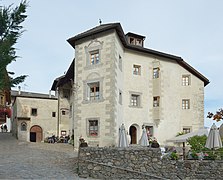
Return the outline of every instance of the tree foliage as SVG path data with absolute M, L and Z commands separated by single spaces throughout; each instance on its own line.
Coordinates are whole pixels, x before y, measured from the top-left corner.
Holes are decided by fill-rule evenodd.
M 222 120 L 223 120 L 223 108 L 222 108 L 217 111 L 216 112 L 215 114 L 214 114 L 210 112 L 208 112 L 207 118 L 212 118 L 212 119 L 217 121 L 215 122 L 218 122 Z
M 191 150 L 194 152 L 200 152 L 205 149 L 205 145 L 207 138 L 207 136 L 206 135 L 200 136 L 196 136 L 198 135 L 194 136 L 188 139 L 187 141 L 190 146 L 191 146 Z
M 0 90 L 4 90 L 14 86 L 24 81 L 27 75 L 23 75 L 18 77 L 13 78 L 14 72 L 8 72 L 7 70 L 7 66 L 18 58 L 16 54 L 16 48 L 14 47 L 20 37 L 24 31 L 22 26 L 21 25 L 22 21 L 23 23 L 27 16 L 26 14 L 25 16 L 27 6 L 28 6 L 27 2 L 24 0 L 18 6 L 13 9 L 11 4 L 9 7 L 0 7 Z

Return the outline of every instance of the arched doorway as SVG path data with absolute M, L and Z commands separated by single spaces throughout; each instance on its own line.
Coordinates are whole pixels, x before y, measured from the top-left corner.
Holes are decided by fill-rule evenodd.
M 41 142 L 42 140 L 42 128 L 40 126 L 34 125 L 36 126 L 32 126 L 30 130 L 30 142 Z
M 130 144 L 137 144 L 137 128 L 134 126 L 130 126 L 129 131 L 130 137 L 131 135 L 131 140 Z

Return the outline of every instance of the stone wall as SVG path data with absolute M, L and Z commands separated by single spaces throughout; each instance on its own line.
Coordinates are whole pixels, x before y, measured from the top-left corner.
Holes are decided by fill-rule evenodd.
M 217 160 L 214 161 L 210 160 L 184 160 L 186 161 L 181 160 L 175 161 L 176 160 L 161 159 L 161 153 L 159 148 L 138 147 L 120 148 L 111 147 L 97 148 L 89 147 L 87 148 L 80 148 L 79 153 L 78 172 L 80 177 L 89 177 L 101 179 L 221 179 L 223 175 L 223 161 Z

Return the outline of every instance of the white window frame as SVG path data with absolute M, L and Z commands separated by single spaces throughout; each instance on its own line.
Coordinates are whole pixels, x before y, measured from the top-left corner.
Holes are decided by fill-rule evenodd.
M 132 107 L 141 108 L 141 103 L 142 93 L 134 92 L 129 92 L 130 94 L 130 103 L 129 107 Z M 134 96 L 134 100 L 133 98 Z
M 158 79 L 160 76 L 160 68 L 158 67 L 154 68 L 153 69 L 153 79 Z
M 96 40 L 98 39 L 93 39 L 88 45 L 88 46 L 83 47 L 85 48 L 86 62 L 86 66 L 84 68 L 85 70 L 94 69 L 99 67 L 102 66 L 102 55 L 101 57 L 103 46 L 103 42 Z M 93 57 L 91 56 L 92 54 L 93 56 Z M 99 55 L 96 55 L 97 54 Z
M 153 99 L 153 107 L 159 107 L 160 105 L 160 96 L 154 96 Z
M 90 51 L 89 54 L 90 58 L 89 56 L 90 61 L 89 64 L 91 65 L 95 65 L 100 63 L 100 57 L 99 50 L 92 50 L 94 51 Z
M 191 131 L 191 127 L 183 127 L 183 130 L 182 130 L 184 134 L 190 133 Z
M 136 75 L 141 75 L 141 65 L 139 65 L 133 64 L 133 74 Z
M 87 80 L 83 81 L 84 90 L 83 93 L 83 103 L 99 102 L 100 102 L 104 101 L 103 96 L 103 78 L 96 78 L 98 79 Z M 91 83 L 92 85 L 94 84 L 97 83 L 99 84 L 99 92 L 97 98 L 90 97 L 91 87 Z
M 95 138 L 99 137 L 100 133 L 99 135 L 100 131 L 100 122 L 99 118 L 88 118 L 87 121 L 87 129 L 86 127 L 87 132 L 87 136 L 90 137 Z M 91 126 L 91 122 L 92 124 L 94 120 L 96 123 L 96 125 L 95 126 Z M 96 133 L 93 133 L 94 132 Z
M 182 86 L 189 86 L 190 84 L 190 75 L 182 75 Z
M 88 90 L 87 89 L 88 96 L 87 94 L 89 101 L 99 100 L 100 98 L 100 82 L 93 82 L 91 83 L 87 83 L 87 88 Z
M 182 102 L 182 109 L 190 109 L 190 100 L 188 99 L 183 99 Z

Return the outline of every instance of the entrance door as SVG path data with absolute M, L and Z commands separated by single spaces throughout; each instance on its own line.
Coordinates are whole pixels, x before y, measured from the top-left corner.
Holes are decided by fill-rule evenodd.
M 36 142 L 36 133 L 34 132 L 30 132 L 30 142 Z
M 36 126 L 32 126 L 30 130 L 30 141 L 33 142 L 41 142 L 42 140 L 42 128 L 40 126 L 34 125 Z
M 135 126 L 130 126 L 130 132 L 131 140 L 130 144 L 137 144 L 137 130 Z

